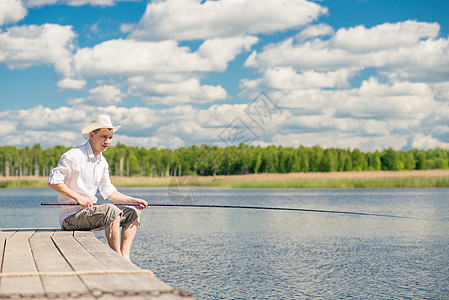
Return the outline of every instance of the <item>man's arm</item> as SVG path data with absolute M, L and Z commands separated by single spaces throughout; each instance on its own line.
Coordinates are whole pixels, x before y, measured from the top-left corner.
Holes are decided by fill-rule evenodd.
M 113 202 L 124 203 L 140 203 L 141 205 L 135 207 L 138 209 L 148 208 L 148 203 L 144 200 L 139 198 L 135 198 L 121 193 L 116 190 L 116 191 L 113 192 L 107 199 Z
M 76 201 L 80 206 L 84 208 L 93 206 L 92 201 L 88 198 L 84 196 L 83 196 L 69 188 L 66 184 L 62 183 L 56 184 L 48 183 L 48 186 L 53 189 L 57 192 Z

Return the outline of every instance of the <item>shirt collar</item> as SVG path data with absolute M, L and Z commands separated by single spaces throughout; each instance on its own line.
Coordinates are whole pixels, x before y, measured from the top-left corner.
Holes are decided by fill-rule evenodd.
M 99 154 L 97 158 L 95 158 L 91 145 L 89 141 L 90 140 L 88 140 L 85 145 L 87 152 L 87 153 L 89 160 L 93 160 L 100 161 L 102 157 L 102 153 Z

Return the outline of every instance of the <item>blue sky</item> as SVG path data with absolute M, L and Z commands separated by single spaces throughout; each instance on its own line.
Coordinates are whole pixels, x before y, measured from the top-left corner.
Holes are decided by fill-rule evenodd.
M 109 113 L 114 123 L 124 126 L 113 139 L 128 145 L 175 148 L 201 143 L 228 146 L 244 141 L 257 145 L 310 146 L 358 148 L 368 152 L 392 147 L 398 149 L 448 147 L 449 85 L 449 2 L 444 0 L 411 1 L 361 0 L 288 1 L 284 0 L 251 0 L 229 1 L 172 0 L 162 1 L 116 0 L 1 0 L 0 8 L 0 145 L 31 146 L 36 143 L 48 148 L 58 144 L 70 146 L 82 143 L 81 128 L 98 114 Z

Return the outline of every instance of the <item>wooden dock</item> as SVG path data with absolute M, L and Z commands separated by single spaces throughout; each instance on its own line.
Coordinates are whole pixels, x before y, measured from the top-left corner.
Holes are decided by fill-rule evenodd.
M 58 229 L 0 229 L 0 299 L 119 299 L 193 299 L 193 294 L 173 288 L 154 276 L 150 270 L 142 269 L 127 261 L 96 238 L 91 231 L 62 231 Z

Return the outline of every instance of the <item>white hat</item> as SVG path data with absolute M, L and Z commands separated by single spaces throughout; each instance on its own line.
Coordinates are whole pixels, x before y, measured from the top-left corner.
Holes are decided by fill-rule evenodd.
M 85 139 L 89 139 L 90 135 L 90 132 L 101 128 L 109 128 L 113 129 L 113 132 L 117 131 L 121 126 L 113 126 L 110 118 L 109 115 L 98 115 L 92 122 L 84 126 L 82 130 L 82 135 Z

